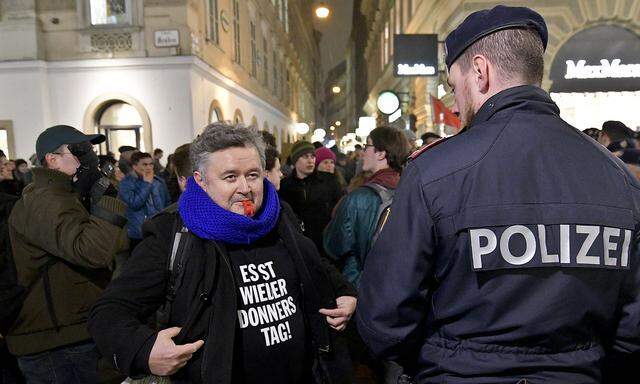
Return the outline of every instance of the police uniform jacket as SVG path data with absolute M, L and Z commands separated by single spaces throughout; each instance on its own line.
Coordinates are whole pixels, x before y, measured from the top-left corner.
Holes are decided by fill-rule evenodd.
M 390 219 L 367 259 L 362 278 L 357 316 L 359 329 L 365 341 L 377 355 L 409 363 L 418 383 L 514 383 L 524 378 L 533 383 L 600 383 L 604 358 L 616 353 L 626 354 L 640 349 L 639 264 L 635 243 L 640 221 L 640 186 L 624 165 L 604 148 L 562 120 L 557 107 L 544 90 L 531 86 L 519 86 L 499 92 L 481 107 L 468 130 L 428 150 L 412 161 L 404 172 L 392 206 Z

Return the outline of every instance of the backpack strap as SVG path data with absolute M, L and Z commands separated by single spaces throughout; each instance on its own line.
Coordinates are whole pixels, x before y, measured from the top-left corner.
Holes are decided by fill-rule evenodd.
M 369 182 L 363 185 L 373 190 L 378 194 L 381 199 L 383 204 L 388 201 L 392 200 L 395 191 L 393 189 L 387 188 L 379 184 L 373 182 Z
M 174 236 L 172 243 L 171 250 L 167 262 L 167 271 L 168 285 L 166 293 L 165 304 L 157 311 L 156 320 L 157 329 L 165 329 L 168 325 L 170 321 L 171 312 L 176 293 L 182 282 L 182 278 L 184 273 L 184 267 L 188 254 L 184 251 L 189 248 L 192 235 L 188 229 L 184 226 L 180 218 L 177 214 L 173 232 Z
M 376 242 L 382 230 L 388 219 L 390 212 L 389 208 L 392 202 L 395 193 L 395 189 L 388 188 L 373 182 L 369 182 L 363 185 L 373 190 L 378 195 L 381 200 L 381 202 L 376 213 L 374 232 L 370 243 L 371 247 Z M 361 255 L 361 265 L 364 265 L 366 255 Z

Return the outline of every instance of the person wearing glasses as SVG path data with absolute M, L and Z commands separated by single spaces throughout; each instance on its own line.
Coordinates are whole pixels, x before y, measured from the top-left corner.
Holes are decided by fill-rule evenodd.
M 97 366 L 98 352 L 87 330 L 87 317 L 92 306 L 110 279 L 115 255 L 128 249 L 128 242 L 124 220 L 125 204 L 111 196 L 103 195 L 95 203 L 97 209 L 90 214 L 80 200 L 79 181 L 76 175 L 81 164 L 69 147 L 78 144 L 97 144 L 105 140 L 104 135 L 86 135 L 70 126 L 58 125 L 45 130 L 36 141 L 36 153 L 43 166 L 33 169 L 34 181 L 25 188 L 21 199 L 17 201 L 9 218 L 9 232 L 19 284 L 27 288 L 23 305 L 15 323 L 5 337 L 9 351 L 18 358 L 20 368 L 28 383 L 98 383 Z

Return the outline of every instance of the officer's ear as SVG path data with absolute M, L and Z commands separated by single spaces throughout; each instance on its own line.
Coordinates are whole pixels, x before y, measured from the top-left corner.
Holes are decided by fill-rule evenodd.
M 489 71 L 491 65 L 484 55 L 478 54 L 473 57 L 472 62 L 471 70 L 473 74 L 473 80 L 476 85 L 477 89 L 479 93 L 484 93 L 488 92 L 489 88 Z M 492 74 L 495 75 L 495 72 Z

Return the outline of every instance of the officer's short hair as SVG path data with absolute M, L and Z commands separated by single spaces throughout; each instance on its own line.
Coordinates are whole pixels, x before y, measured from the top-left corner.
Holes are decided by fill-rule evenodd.
M 466 50 L 457 60 L 463 73 L 467 72 L 471 68 L 472 58 L 476 55 L 480 54 L 486 57 L 497 69 L 502 78 L 506 80 L 522 80 L 527 84 L 539 86 L 542 82 L 544 67 L 544 50 L 543 43 L 537 31 L 532 28 L 513 28 L 497 31 L 477 41 Z
M 409 144 L 404 135 L 400 130 L 385 126 L 375 128 L 370 132 L 369 137 L 376 151 L 386 151 L 386 157 L 389 167 L 401 173 L 404 164 L 410 152 Z
M 203 132 L 191 143 L 190 154 L 194 170 L 198 170 L 204 177 L 209 160 L 209 154 L 218 151 L 234 147 L 254 147 L 257 151 L 259 155 L 262 168 L 265 169 L 266 165 L 265 154 L 265 145 L 261 134 L 254 128 L 248 128 L 241 124 L 233 125 L 222 122 L 215 122 L 205 127 Z

